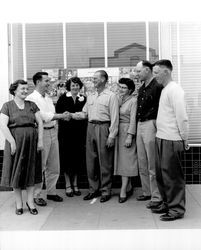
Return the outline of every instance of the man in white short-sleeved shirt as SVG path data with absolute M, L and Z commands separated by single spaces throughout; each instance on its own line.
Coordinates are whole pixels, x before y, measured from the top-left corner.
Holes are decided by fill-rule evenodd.
M 56 194 L 56 184 L 59 177 L 60 171 L 59 153 L 57 133 L 56 124 L 55 120 L 62 119 L 67 119 L 67 113 L 60 114 L 56 114 L 54 105 L 52 100 L 47 94 L 49 87 L 49 80 L 48 73 L 44 72 L 37 72 L 33 77 L 33 81 L 35 85 L 35 89 L 27 98 L 27 100 L 34 102 L 40 110 L 40 114 L 43 121 L 43 129 L 44 127 L 43 138 L 44 149 L 42 152 L 42 166 L 43 176 L 45 175 L 46 186 L 47 192 L 47 199 L 59 202 L 63 201 L 63 198 Z M 45 206 L 47 205 L 46 201 L 42 197 L 42 190 L 43 182 L 35 185 L 34 201 L 37 205 L 41 206 Z

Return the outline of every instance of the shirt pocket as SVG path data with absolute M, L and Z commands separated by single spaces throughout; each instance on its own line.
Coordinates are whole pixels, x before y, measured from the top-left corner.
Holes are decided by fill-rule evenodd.
M 98 104 L 98 108 L 100 111 L 101 112 L 108 112 L 109 108 L 109 99 L 102 99 L 104 100 L 99 100 Z
M 90 106 L 94 104 L 94 101 L 92 100 L 88 100 L 87 102 L 87 106 L 88 105 Z

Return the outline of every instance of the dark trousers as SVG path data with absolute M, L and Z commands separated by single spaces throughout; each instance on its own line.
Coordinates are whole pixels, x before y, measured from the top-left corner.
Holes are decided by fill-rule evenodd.
M 184 177 L 182 169 L 181 159 L 184 148 L 182 141 L 173 141 L 156 138 L 156 177 L 158 188 L 163 200 L 167 205 L 170 213 L 174 215 L 180 215 L 185 213 L 185 184 Z
M 101 190 L 102 193 L 106 194 L 110 194 L 111 190 L 112 182 L 113 166 L 114 148 L 107 148 L 106 145 L 109 133 L 109 123 L 101 124 L 96 124 L 88 123 L 87 133 L 86 146 L 86 159 L 87 171 L 89 186 L 89 192 L 91 193 L 96 191 Z

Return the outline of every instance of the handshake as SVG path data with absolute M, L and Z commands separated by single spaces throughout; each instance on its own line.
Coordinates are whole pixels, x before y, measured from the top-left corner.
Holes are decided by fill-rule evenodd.
M 61 115 L 62 120 L 68 121 L 72 118 L 72 114 L 70 112 L 66 111 L 62 114 Z
M 70 119 L 81 120 L 86 118 L 84 117 L 82 117 L 82 112 L 71 113 L 67 111 L 63 112 L 65 113 L 59 114 L 59 119 L 61 119 L 65 121 L 69 121 Z

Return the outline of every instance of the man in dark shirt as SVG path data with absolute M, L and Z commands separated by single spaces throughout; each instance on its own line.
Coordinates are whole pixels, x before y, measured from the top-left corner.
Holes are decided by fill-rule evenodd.
M 162 200 L 158 189 L 156 180 L 155 171 L 155 146 L 156 124 L 156 119 L 157 115 L 160 96 L 162 88 L 157 82 L 154 78 L 152 74 L 152 64 L 148 61 L 142 61 L 137 64 L 136 68 L 137 74 L 139 78 L 143 83 L 139 90 L 138 98 L 137 111 L 137 149 L 139 166 L 139 170 L 141 181 L 143 194 L 138 197 L 137 196 L 137 200 L 147 200 L 151 199 L 151 201 L 147 204 L 147 208 L 154 208 L 160 205 Z

